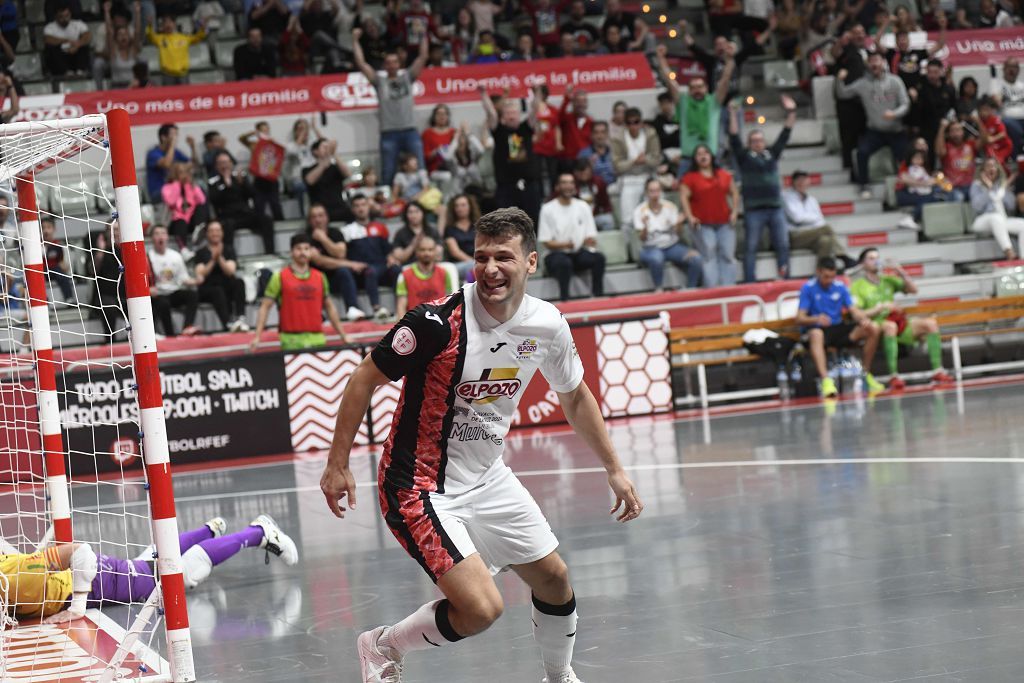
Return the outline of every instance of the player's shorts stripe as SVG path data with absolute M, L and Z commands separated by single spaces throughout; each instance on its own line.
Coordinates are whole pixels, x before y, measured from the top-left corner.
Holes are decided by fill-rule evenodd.
M 451 320 L 454 324 L 452 334 L 457 340 L 457 353 L 448 388 L 445 398 L 445 411 L 442 422 L 437 479 L 437 492 L 444 493 L 445 474 L 448 460 L 448 438 L 451 433 L 454 417 L 454 404 L 456 397 L 456 387 L 463 374 L 466 355 L 467 337 L 465 314 L 458 316 L 457 321 Z M 464 308 L 459 310 L 464 312 Z
M 423 490 L 420 494 L 424 512 L 429 519 L 434 528 L 435 532 L 440 539 L 442 545 L 452 560 L 453 565 L 458 563 L 464 559 L 458 548 L 445 531 L 438 517 L 430 499 L 430 493 Z
M 427 562 L 426 558 L 420 550 L 402 513 L 401 504 L 395 488 L 385 485 L 380 488 L 380 501 L 385 520 L 393 534 L 411 557 L 416 560 L 427 573 L 436 581 L 436 577 Z

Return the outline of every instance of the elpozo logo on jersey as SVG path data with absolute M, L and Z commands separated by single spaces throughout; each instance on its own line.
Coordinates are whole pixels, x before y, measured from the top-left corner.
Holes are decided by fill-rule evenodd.
M 456 390 L 457 395 L 468 402 L 482 404 L 491 403 L 502 397 L 513 398 L 521 388 L 522 382 L 517 378 L 518 368 L 496 368 L 483 370 L 480 380 L 473 380 L 465 381 L 457 385 Z
M 538 349 L 539 344 L 537 338 L 527 338 L 517 345 L 516 356 L 518 360 L 524 360 L 530 358 Z

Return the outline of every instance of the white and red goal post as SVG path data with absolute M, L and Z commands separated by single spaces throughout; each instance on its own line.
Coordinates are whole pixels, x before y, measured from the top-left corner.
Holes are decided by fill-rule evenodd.
M 8 655 L 3 680 L 99 681 L 117 679 L 182 682 L 195 680 L 149 284 L 150 279 L 129 117 L 122 109 L 110 113 L 56 121 L 0 125 L 0 197 L 16 209 L 17 231 L 0 229 L 0 492 L 0 533 L 9 550 L 31 553 L 54 542 L 87 542 L 99 553 L 124 559 L 152 559 L 158 583 L 152 601 L 102 601 L 87 619 L 62 629 L 39 625 L 31 618 L 4 632 Z M 164 633 L 137 616 L 163 614 Z M 18 616 L 18 597 L 4 590 L 8 611 Z M 113 341 L 126 332 L 131 352 L 120 351 Z M 166 662 L 152 650 L 162 649 Z

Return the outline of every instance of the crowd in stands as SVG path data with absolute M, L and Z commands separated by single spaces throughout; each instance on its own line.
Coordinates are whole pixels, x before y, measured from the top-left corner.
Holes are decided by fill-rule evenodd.
M 224 330 L 248 330 L 234 241 L 240 230 L 258 235 L 267 254 L 275 253 L 275 223 L 282 220 L 281 193 L 299 200 L 307 229 L 291 242 L 291 263 L 323 272 L 326 290 L 344 301 L 339 318 L 388 320 L 428 294 L 447 291 L 472 278 L 474 222 L 483 211 L 517 205 L 536 221 L 544 271 L 557 281 L 560 299 L 569 299 L 571 277 L 585 272 L 593 296 L 604 292 L 606 260 L 598 246 L 599 231 L 625 230 L 656 291 L 665 288 L 666 263 L 680 269 L 688 287 L 731 286 L 741 279 L 754 282 L 762 234 L 770 238 L 779 279 L 789 277 L 791 249 L 806 249 L 841 270 L 855 265 L 821 209 L 806 172 L 783 177 L 778 168 L 799 115 L 794 97 L 780 98 L 782 131 L 772 141 L 744 118 L 740 79 L 748 59 L 769 50 L 799 61 L 808 76 L 833 74 L 844 161 L 865 199 L 872 197 L 868 160 L 883 146 L 893 151 L 897 203 L 911 210 L 902 227 L 917 228 L 925 204 L 959 199 L 972 205 L 974 232 L 991 234 L 1009 259 L 1020 253 L 1013 236 L 1024 238 L 1024 185 L 1015 165 L 1024 139 L 1024 85 L 1016 58 L 1005 59 L 986 94 L 969 78 L 955 84 L 940 51 L 947 29 L 999 27 L 1021 23 L 1020 4 L 927 2 L 912 12 L 872 0 L 784 0 L 780 4 L 715 0 L 709 4 L 710 35 L 706 49 L 686 21 L 671 29 L 676 41 L 660 41 L 644 16 L 624 10 L 620 0 L 469 0 L 388 0 L 383 12 L 367 12 L 361 0 L 134 1 L 103 1 L 104 42 L 98 45 L 76 0 L 48 1 L 44 56 L 49 75 L 91 75 L 99 88 L 189 82 L 189 46 L 211 39 L 228 13 L 244 17 L 245 40 L 232 51 L 235 78 L 265 78 L 316 71 L 361 71 L 377 91 L 381 169 L 350 168 L 337 142 L 324 136 L 313 120 L 298 118 L 284 142 L 261 122 L 235 146 L 214 130 L 182 142 L 174 123 L 163 125 L 146 157 L 146 191 L 161 224 L 151 230 L 155 310 L 163 334 L 176 334 L 169 311 L 179 309 L 186 320 L 179 333 L 194 334 L 197 304 L 211 304 Z M 448 106 L 437 105 L 423 131 L 414 117 L 416 77 L 424 67 L 625 52 L 645 52 L 666 89 L 650 102 L 616 103 L 608 120 L 594 119 L 586 90 L 570 85 L 558 100 L 540 83 L 525 99 L 480 88 L 483 128 L 454 119 Z M 672 63 L 681 56 L 694 60 L 704 71 L 684 85 Z M 139 56 L 144 43 L 157 46 L 161 73 L 148 75 Z M 274 273 L 267 292 L 273 299 L 299 285 Z M 17 41 L 17 17 L 0 11 L 4 42 Z M 921 28 L 941 32 L 937 46 L 918 44 Z M 381 288 L 396 288 L 398 312 L 382 303 Z M 13 111 L 17 112 L 16 83 L 5 77 Z M 99 292 L 99 311 L 119 294 Z M 242 151 L 255 161 L 243 168 L 235 161 Z M 360 309 L 358 291 L 366 293 L 370 309 Z M 183 15 L 194 30 L 181 31 Z M 95 273 L 110 266 L 100 258 Z

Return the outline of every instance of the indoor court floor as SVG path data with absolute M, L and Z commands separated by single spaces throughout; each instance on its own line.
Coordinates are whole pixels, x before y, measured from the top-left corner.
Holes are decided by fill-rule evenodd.
M 585 683 L 636 681 L 822 682 L 827 681 L 1022 681 L 1024 673 L 1024 383 L 1004 383 L 895 397 L 678 418 L 645 418 L 611 423 L 613 439 L 647 507 L 641 519 L 624 526 L 609 518 L 610 494 L 596 460 L 569 429 L 512 433 L 506 456 L 552 522 L 571 572 L 581 614 L 575 669 Z M 206 682 L 359 682 L 355 640 L 360 631 L 382 623 L 392 623 L 439 594 L 415 562 L 409 559 L 383 524 L 372 485 L 376 460 L 364 452 L 352 460 L 360 486 L 357 510 L 344 520 L 333 519 L 318 488 L 323 456 L 301 456 L 284 463 L 176 473 L 180 520 L 187 528 L 219 513 L 235 528 L 262 512 L 270 512 L 298 543 L 302 561 L 292 568 L 249 551 L 222 567 L 189 598 L 199 680 Z M 412 683 L 535 683 L 543 677 L 531 632 L 528 592 L 515 576 L 505 572 L 496 579 L 507 603 L 505 614 L 487 633 L 447 648 L 409 657 L 405 680 Z

